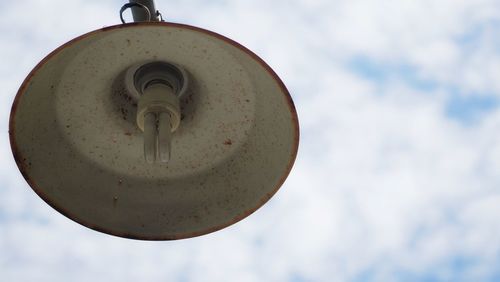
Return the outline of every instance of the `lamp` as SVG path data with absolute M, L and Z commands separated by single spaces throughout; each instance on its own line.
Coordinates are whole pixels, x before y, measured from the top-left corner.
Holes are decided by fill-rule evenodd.
M 148 240 L 173 240 L 206 234 L 228 226 L 246 217 L 270 199 L 284 182 L 295 160 L 299 139 L 298 121 L 293 102 L 285 86 L 272 69 L 256 55 L 241 45 L 223 36 L 197 27 L 159 21 L 152 1 L 133 2 L 129 6 L 146 15 L 149 20 L 103 28 L 77 37 L 53 51 L 34 68 L 22 84 L 12 105 L 9 133 L 12 151 L 20 171 L 33 190 L 52 207 L 71 219 L 92 229 L 121 237 Z M 134 12 L 134 18 L 140 18 L 139 12 Z

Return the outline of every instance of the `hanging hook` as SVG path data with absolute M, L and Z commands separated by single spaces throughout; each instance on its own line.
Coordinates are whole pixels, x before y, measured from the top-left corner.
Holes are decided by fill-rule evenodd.
M 163 18 L 162 13 L 161 15 L 160 11 L 157 10 L 156 13 L 157 18 L 162 22 L 166 22 L 165 21 Z
M 135 7 L 139 7 L 143 9 L 147 12 L 148 18 L 147 22 L 148 21 L 151 21 L 151 12 L 148 7 L 142 4 L 135 2 L 131 3 L 127 3 L 122 6 L 120 10 L 120 18 L 123 24 L 125 24 L 126 23 L 123 17 L 123 12 L 129 8 Z M 159 13 L 158 10 L 157 13 Z

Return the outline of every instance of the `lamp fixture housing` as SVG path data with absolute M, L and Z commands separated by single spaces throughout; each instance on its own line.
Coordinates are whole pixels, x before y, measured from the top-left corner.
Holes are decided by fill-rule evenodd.
M 226 227 L 246 217 L 267 202 L 277 191 L 290 173 L 298 150 L 299 130 L 297 115 L 292 99 L 286 87 L 276 74 L 263 60 L 243 46 L 219 34 L 189 25 L 159 22 L 140 22 L 107 27 L 80 36 L 59 47 L 40 62 L 22 83 L 12 106 L 9 127 L 10 142 L 14 158 L 23 176 L 35 192 L 51 206 L 69 218 L 92 229 L 122 237 L 147 240 L 171 240 L 203 235 Z M 143 107 L 140 103 L 148 88 L 167 92 L 178 101 L 178 109 L 167 99 L 165 110 L 154 109 L 156 125 L 169 124 L 168 162 L 148 163 L 144 158 L 145 138 L 161 138 L 167 132 L 155 127 L 155 132 L 147 135 L 138 111 L 154 108 L 151 103 Z M 158 152 L 166 152 L 160 143 L 148 143 L 159 151 L 149 154 L 162 159 Z M 159 122 L 159 113 L 168 113 L 168 121 Z M 156 81 L 148 86 L 147 82 Z

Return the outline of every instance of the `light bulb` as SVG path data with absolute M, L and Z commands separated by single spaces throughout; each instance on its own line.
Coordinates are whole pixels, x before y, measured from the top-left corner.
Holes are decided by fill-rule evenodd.
M 172 128 L 170 122 L 170 113 L 161 112 L 158 116 L 158 155 L 161 162 L 167 162 L 170 160 L 172 131 Z
M 153 163 L 156 161 L 157 147 L 157 125 L 156 114 L 152 112 L 149 112 L 144 115 L 144 154 L 145 160 L 149 163 Z
M 166 163 L 170 160 L 171 152 L 171 145 L 172 133 L 178 126 L 180 122 L 180 111 L 179 100 L 175 95 L 172 88 L 165 83 L 152 81 L 155 83 L 147 84 L 138 102 L 137 121 L 138 127 L 144 131 L 144 154 L 145 160 L 149 163 L 155 163 L 157 162 Z
M 127 69 L 124 78 L 124 84 L 128 93 L 137 100 L 137 112 L 136 121 L 137 125 L 144 133 L 144 157 L 147 163 L 166 163 L 170 161 L 171 157 L 171 145 L 174 131 L 179 127 L 181 114 L 180 109 L 180 97 L 186 92 L 188 85 L 188 73 L 181 67 L 167 62 L 159 61 L 149 61 L 140 63 L 132 66 Z

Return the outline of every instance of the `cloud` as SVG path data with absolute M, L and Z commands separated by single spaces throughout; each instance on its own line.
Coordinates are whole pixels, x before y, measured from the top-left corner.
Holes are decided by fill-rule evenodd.
M 98 279 L 117 281 L 415 281 L 423 280 L 495 281 L 500 261 L 499 185 L 500 181 L 500 115 L 495 100 L 500 92 L 499 5 L 497 1 L 360 1 L 209 1 L 157 1 L 157 6 L 168 19 L 215 30 L 244 44 L 268 61 L 290 88 L 298 109 L 302 133 L 298 160 L 291 175 L 281 190 L 267 205 L 245 220 L 219 232 L 198 238 L 172 242 L 139 242 L 112 237 L 86 229 L 53 211 L 31 191 L 18 172 L 10 155 L 7 134 L 7 116 L 15 91 L 31 68 L 48 52 L 73 37 L 99 27 L 118 23 L 119 1 L 59 1 L 47 6 L 34 0 L 2 4 L 0 24 L 11 27 L 0 37 L 2 62 L 0 82 L 6 93 L 2 98 L 3 136 L 0 140 L 0 150 L 5 157 L 0 161 L 0 272 L 7 281 L 86 281 Z M 470 113 L 474 122 L 467 122 Z

